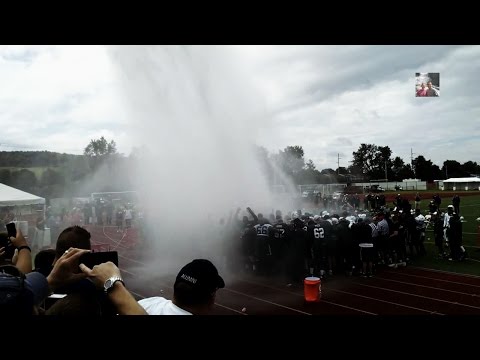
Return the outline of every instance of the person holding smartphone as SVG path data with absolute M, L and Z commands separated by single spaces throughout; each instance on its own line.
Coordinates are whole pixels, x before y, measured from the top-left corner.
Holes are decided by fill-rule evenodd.
M 16 266 L 19 270 L 25 274 L 32 272 L 32 261 L 31 250 L 27 243 L 27 242 L 20 229 L 15 229 L 15 224 L 12 222 L 14 230 L 10 229 L 9 233 L 11 234 L 12 231 L 15 231 L 16 236 L 9 236 L 10 247 L 14 250 L 14 254 L 11 259 L 10 263 Z
M 135 299 L 131 293 L 126 288 L 119 269 L 113 262 L 107 262 L 95 266 L 91 269 L 84 264 L 79 265 L 81 271 L 90 278 L 90 279 L 96 286 L 96 287 L 104 292 L 111 303 L 116 310 L 116 314 L 121 315 L 149 315 L 144 309 Z
M 48 296 L 59 288 L 86 278 L 87 275 L 79 271 L 79 260 L 82 255 L 88 252 L 88 250 L 77 249 L 71 248 L 64 252 L 55 264 L 50 274 L 46 277 L 42 274 L 38 272 L 31 272 L 31 257 L 28 251 L 21 249 L 19 252 L 19 261 L 16 266 L 10 265 L 0 266 L 0 317 L 24 315 L 34 315 L 39 313 L 38 308 Z M 22 271 L 22 261 L 27 262 L 27 257 L 30 258 L 30 271 L 26 273 Z M 20 230 L 17 236 L 13 241 L 16 245 L 22 244 L 24 240 Z M 122 299 L 122 293 L 115 295 L 114 301 L 118 301 Z

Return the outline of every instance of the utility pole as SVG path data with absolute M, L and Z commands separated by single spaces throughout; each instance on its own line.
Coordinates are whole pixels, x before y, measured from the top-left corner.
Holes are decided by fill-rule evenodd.
M 340 156 L 338 152 L 337 161 L 337 175 L 339 175 L 339 164 Z
M 387 170 L 387 161 L 385 161 L 385 179 L 388 183 Z
M 413 173 L 414 171 L 414 176 L 416 179 L 416 173 L 415 168 L 413 162 L 413 158 L 414 152 L 413 154 L 413 150 L 411 147 L 411 166 Z

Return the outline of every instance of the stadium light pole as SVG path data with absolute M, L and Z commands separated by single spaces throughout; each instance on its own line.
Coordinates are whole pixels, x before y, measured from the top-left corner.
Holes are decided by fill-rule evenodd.
M 339 175 L 339 161 L 341 158 L 340 159 L 340 155 L 338 152 L 337 157 L 337 175 Z

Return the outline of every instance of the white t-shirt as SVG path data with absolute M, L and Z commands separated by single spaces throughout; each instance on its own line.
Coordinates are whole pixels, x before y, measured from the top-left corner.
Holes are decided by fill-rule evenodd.
M 149 297 L 151 298 L 146 298 L 139 301 L 138 302 L 145 310 L 149 315 L 193 315 L 187 311 L 182 309 L 174 304 L 171 300 L 166 299 L 162 297 Z
M 132 218 L 132 213 L 130 209 L 126 209 L 128 210 L 125 210 L 125 217 L 124 215 L 125 220 L 131 220 Z

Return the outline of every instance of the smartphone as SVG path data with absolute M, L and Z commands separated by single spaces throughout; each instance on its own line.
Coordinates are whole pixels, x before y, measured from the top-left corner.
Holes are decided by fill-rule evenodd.
M 5 248 L 11 244 L 11 243 L 7 234 L 3 233 L 1 234 L 0 235 L 0 248 L 5 247 Z
M 114 263 L 118 267 L 118 251 L 109 251 L 107 252 L 93 252 L 87 253 L 81 256 L 79 262 L 85 264 L 88 268 L 92 269 L 96 265 L 110 261 Z
M 0 236 L 0 248 L 4 247 L 5 252 L 4 257 L 5 259 L 10 260 L 12 259 L 15 252 L 15 248 L 10 240 L 8 235 L 5 233 L 1 233 Z
M 9 237 L 16 237 L 16 232 L 17 234 L 16 227 L 16 226 L 14 222 L 9 222 L 11 223 L 6 224 L 7 232 Z

